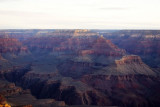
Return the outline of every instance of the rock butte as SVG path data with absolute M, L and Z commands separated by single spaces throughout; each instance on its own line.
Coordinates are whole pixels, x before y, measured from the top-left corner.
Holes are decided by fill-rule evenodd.
M 140 57 L 136 55 L 126 55 L 128 56 L 124 56 L 121 58 L 123 59 L 117 60 L 114 62 L 118 65 L 127 64 L 134 64 L 132 63 L 142 64 L 143 63 Z

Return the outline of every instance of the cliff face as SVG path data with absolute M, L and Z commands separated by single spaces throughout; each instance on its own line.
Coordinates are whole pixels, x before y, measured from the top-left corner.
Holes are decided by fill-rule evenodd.
M 118 66 L 119 65 L 132 64 L 136 63 L 137 64 L 141 64 L 139 65 L 143 64 L 143 63 L 140 57 L 136 55 L 129 55 L 127 56 L 123 56 L 122 59 L 118 60 L 115 61 L 116 65 Z
M 98 90 L 101 90 L 101 92 L 105 92 L 105 95 L 112 99 L 112 103 L 122 106 L 125 104 L 128 106 L 136 106 L 134 107 L 140 106 L 144 106 L 142 105 L 149 106 L 157 106 L 158 104 L 155 99 L 157 99 L 156 95 L 159 89 L 160 89 L 159 85 L 158 85 L 160 81 L 159 80 L 156 76 L 156 72 L 150 69 L 150 67 L 143 63 L 140 57 L 135 55 L 130 55 L 122 57 L 122 59 L 118 60 L 115 61 L 115 66 L 114 64 L 109 66 L 105 67 L 97 72 L 90 74 L 84 75 L 81 79 L 81 81 Z M 150 91 L 156 90 L 156 93 L 148 94 L 149 90 Z M 155 102 L 153 105 L 148 102 Z M 125 99 L 130 99 L 130 101 L 129 101 Z M 142 91 L 146 90 L 145 91 L 145 92 Z
M 88 55 L 89 54 L 94 54 L 101 55 L 102 54 L 108 56 L 120 56 L 125 54 L 125 50 L 121 49 L 120 49 L 116 46 L 110 41 L 105 39 L 105 38 L 101 36 L 100 38 L 99 36 L 93 45 L 91 49 L 91 50 L 88 51 Z M 87 54 L 87 51 L 86 50 L 82 51 L 83 56 L 85 54 Z
M 94 37 L 85 37 L 81 38 L 77 37 L 72 37 L 65 40 L 66 41 L 61 42 L 59 47 L 55 48 L 55 50 L 60 51 L 64 51 L 71 50 L 76 52 L 77 54 L 78 52 L 79 51 L 83 49 L 87 49 L 91 47 L 94 42 L 95 39 L 96 41 L 96 38 Z
M 145 30 L 147 31 L 121 31 L 113 33 L 112 36 L 108 35 L 104 35 L 107 37 L 112 40 L 112 42 L 119 46 L 120 47 L 124 48 L 127 51 L 133 54 L 136 54 L 141 55 L 139 54 L 146 55 L 150 55 L 154 53 L 159 55 L 159 50 L 158 50 L 160 45 L 159 43 L 160 37 L 160 33 L 157 29 L 157 31 L 152 30 L 154 31 Z
M 130 37 L 132 38 L 124 39 L 122 40 L 121 38 L 119 44 L 117 39 L 117 45 L 125 49 L 127 49 L 125 50 L 133 54 L 144 55 L 150 55 L 156 53 L 158 55 L 160 55 L 159 51 L 160 45 L 158 41 L 160 40 L 159 38 L 151 38 L 145 37 L 141 38 L 137 37 L 138 38 Z
M 122 59 L 118 60 L 115 61 L 116 67 L 116 71 L 121 73 L 124 74 L 122 73 L 127 74 L 138 74 L 149 75 L 156 76 L 156 73 L 153 71 L 152 71 L 150 67 L 144 63 L 142 61 L 140 57 L 135 55 L 130 55 L 126 56 L 123 56 Z
M 5 98 L 3 98 L 5 97 L 0 94 L 0 106 L 3 107 L 12 107 L 8 104 L 7 103 Z
M 74 36 L 97 36 L 99 35 L 95 32 L 89 31 L 91 30 L 87 30 L 83 29 L 85 30 L 75 30 L 74 32 Z
M 153 46 L 154 49 L 150 47 L 152 43 L 157 40 L 158 36 L 152 36 L 147 33 L 148 36 L 143 37 L 140 33 L 127 31 L 127 33 L 119 33 L 117 37 L 115 32 L 106 34 L 111 36 L 106 36 L 103 32 L 104 36 L 99 36 L 98 30 L 97 33 L 87 30 L 37 30 L 21 31 L 7 31 L 8 33 L 0 39 L 0 78 L 6 81 L 13 82 L 11 83 L 1 82 L 0 89 L 0 94 L 9 99 L 6 100 L 17 106 L 25 105 L 32 106 L 43 106 L 47 107 L 71 105 L 81 105 L 116 106 L 114 105 L 123 106 L 144 107 L 158 106 L 160 101 L 159 99 L 160 87 L 159 72 L 145 64 L 146 58 L 142 56 L 143 55 L 149 55 L 154 52 L 158 56 L 158 51 L 152 51 L 150 54 L 148 50 L 153 50 L 158 47 L 157 42 L 155 42 L 157 46 Z M 137 55 L 129 55 L 129 51 L 138 54 L 139 50 L 141 57 Z M 125 45 L 127 51 L 123 50 L 120 44 Z M 112 40 L 112 42 L 105 38 L 106 37 Z M 23 36 L 29 34 L 28 38 Z M 25 52 L 25 54 L 20 54 L 21 52 Z M 18 33 L 22 34 L 21 38 Z M 146 60 L 151 61 L 151 58 L 150 58 Z M 152 42 L 144 42 L 148 40 Z M 113 43 L 119 44 L 117 46 Z M 0 37 L 2 36 L 0 31 Z M 144 51 L 147 54 L 143 54 Z M 136 44 L 140 42 L 141 44 Z M 158 59 L 156 59 L 157 63 Z M 133 51 L 128 50 L 135 50 Z
M 143 107 L 144 105 L 149 107 L 150 106 L 157 106 L 158 104 L 159 103 L 155 100 L 159 98 L 160 97 L 156 95 L 160 87 L 158 86 L 159 82 L 154 80 L 152 77 L 139 75 L 88 75 L 83 78 L 82 81 L 99 90 L 103 91 L 108 97 L 112 99 L 113 103 L 120 106 L 126 106 L 124 105 L 131 106 L 135 106 L 133 107 L 141 106 Z M 150 91 L 152 90 L 157 92 L 150 94 L 147 93 Z M 151 102 L 154 102 L 154 104 L 149 103 Z M 154 82 L 155 84 L 152 83 Z M 127 100 L 128 99 L 130 100 Z
M 67 38 L 59 37 L 32 37 L 34 38 L 30 38 L 24 41 L 23 42 L 24 45 L 28 46 L 31 50 L 34 49 L 44 49 L 48 50 L 53 51 L 55 47 L 59 46 L 61 42 L 65 41 L 66 39 Z
M 160 58 L 159 60 L 160 52 L 159 50 L 160 46 L 160 34 L 159 30 L 148 30 L 140 31 L 142 30 L 132 31 L 127 31 L 123 30 L 125 31 L 120 31 L 113 33 L 109 35 L 110 34 L 104 34 L 104 36 L 111 40 L 111 41 L 119 47 L 125 49 L 128 53 L 137 55 L 141 56 L 144 61 L 149 65 L 155 68 L 157 68 L 159 66 Z
M 15 74 L 16 71 L 10 71 L 10 72 L 3 74 L 6 79 L 10 81 L 14 81 L 25 89 L 30 89 L 33 95 L 37 96 L 36 97 L 41 99 L 53 98 L 59 101 L 65 101 L 66 104 L 73 105 L 81 105 L 85 104 L 90 105 L 109 105 L 110 103 L 110 101 L 109 100 L 105 98 L 105 96 L 101 93 L 95 90 L 83 83 L 79 81 L 76 81 L 70 78 L 61 77 L 61 76 L 53 74 L 39 74 L 32 72 L 28 72 L 22 75 L 20 75 L 17 73 Z M 64 103 L 59 103 L 59 107 L 61 105 Z M 33 106 L 37 101 L 33 103 L 32 102 Z M 30 104 L 30 100 L 27 102 Z M 35 99 L 32 98 L 33 102 Z M 20 79 L 17 79 L 17 75 L 18 77 Z M 16 75 L 12 75 L 13 73 Z M 21 102 L 22 104 L 24 103 L 22 102 Z M 40 100 L 42 101 L 44 100 Z M 12 102 L 12 99 L 11 100 Z M 45 105 L 45 102 L 44 103 Z
M 65 38 L 59 37 L 46 37 L 32 38 L 25 41 L 23 43 L 29 47 L 31 49 L 46 49 L 51 51 L 64 52 L 71 52 L 75 54 L 88 55 L 92 54 L 94 55 L 98 55 L 115 56 L 121 56 L 125 54 L 125 50 L 121 49 L 120 49 L 116 46 L 110 41 L 102 37 L 91 37 L 85 36 L 87 37 L 63 37 Z
M 33 96 L 31 94 L 30 90 L 24 90 L 14 84 L 21 80 L 20 79 L 24 74 L 25 76 L 25 72 L 23 75 L 18 75 L 24 71 L 19 72 L 21 71 L 18 72 L 14 70 L 12 71 L 13 70 L 6 72 L 1 72 L 0 75 L 9 80 L 7 81 L 4 79 L 0 79 L 0 105 L 3 105 L 4 107 L 19 106 L 23 106 L 27 107 L 38 106 L 36 107 L 41 106 L 47 107 L 54 106 L 65 106 L 65 102 L 61 101 L 57 101 L 53 99 L 37 99 Z M 16 82 L 15 83 L 7 82 L 10 81 Z M 8 104 L 9 104 L 11 105 L 6 106 L 8 102 Z M 18 84 L 20 84 L 19 82 Z M 14 73 L 16 74 L 13 74 Z
M 85 29 L 78 29 L 74 30 L 57 30 L 50 34 L 53 36 L 95 36 L 99 35 L 95 32 Z
M 16 39 L 12 38 L 0 38 L 0 53 L 5 53 L 9 52 L 10 53 L 22 52 L 22 51 L 26 52 L 27 51 L 27 47 L 21 45 L 23 44 Z
M 38 98 L 42 98 L 44 99 L 51 98 L 62 101 L 65 101 L 66 104 L 73 105 L 80 105 L 84 104 L 91 105 L 108 105 L 106 106 L 116 105 L 125 106 L 123 105 L 132 106 L 138 106 L 138 105 L 143 107 L 143 105 L 148 106 L 157 106 L 158 102 L 156 99 L 157 93 L 159 93 L 159 79 L 153 74 L 154 72 L 147 66 L 143 63 L 139 56 L 132 55 L 130 56 L 125 56 L 116 63 L 112 65 L 106 66 L 99 68 L 94 68 L 95 66 L 91 59 L 87 57 L 80 57 L 74 59 L 72 63 L 70 62 L 63 63 L 58 66 L 58 70 L 55 72 L 46 73 L 44 72 L 35 72 L 34 69 L 19 69 L 11 70 L 6 72 L 2 72 L 1 76 L 2 76 L 8 80 L 16 83 L 25 89 L 30 89 L 32 94 Z M 154 102 L 154 104 L 150 104 L 150 102 Z M 126 100 L 130 98 L 130 101 Z M 33 64 L 30 66 L 34 66 Z

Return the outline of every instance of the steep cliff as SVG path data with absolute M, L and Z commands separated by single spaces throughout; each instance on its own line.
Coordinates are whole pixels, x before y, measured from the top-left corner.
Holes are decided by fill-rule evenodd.
M 128 53 L 138 55 L 142 57 L 143 61 L 149 65 L 155 68 L 158 68 L 160 65 L 160 57 L 159 59 L 160 53 L 159 49 L 160 47 L 160 31 L 158 30 L 121 30 L 123 31 L 118 31 L 111 34 L 102 34 L 109 39 L 115 44 L 119 47 L 125 49 Z
M 81 81 L 93 87 L 98 90 L 101 90 L 101 92 L 104 92 L 106 96 L 107 96 L 111 99 L 113 103 L 122 106 L 131 106 L 135 107 L 139 106 L 143 107 L 144 106 L 150 107 L 148 106 L 157 106 L 159 101 L 156 99 L 159 99 L 159 96 L 157 96 L 157 93 L 159 93 L 160 86 L 158 85 L 160 81 L 157 76 L 156 72 L 155 72 L 149 67 L 145 64 L 144 64 L 139 56 L 133 55 L 128 55 L 130 56 L 125 56 L 121 59 L 115 61 L 115 64 L 108 66 L 103 68 L 97 72 L 95 72 L 92 74 L 88 74 L 82 77 Z M 149 93 L 152 90 L 157 92 Z M 154 105 L 153 103 L 149 102 L 154 102 Z
M 16 39 L 12 38 L 0 38 L 0 53 L 8 53 L 6 52 L 15 53 L 20 52 L 25 51 L 23 52 L 27 51 L 27 47 L 21 45 L 23 44 Z
M 101 36 L 97 38 L 94 42 L 91 48 L 87 50 L 82 50 L 81 53 L 82 55 L 91 54 L 99 55 L 114 56 L 121 56 L 125 54 L 125 50 L 121 49 L 120 49 L 116 46 L 109 40 L 106 39 L 102 36 Z

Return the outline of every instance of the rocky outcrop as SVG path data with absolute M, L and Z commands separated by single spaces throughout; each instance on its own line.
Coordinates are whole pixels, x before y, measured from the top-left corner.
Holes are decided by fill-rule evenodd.
M 20 43 L 17 39 L 11 38 L 0 38 L 0 53 L 8 53 L 6 52 L 12 53 L 27 52 L 27 47 L 23 46 L 22 47 L 21 41 Z
M 114 69 L 118 72 L 124 74 L 137 74 L 150 75 L 155 76 L 157 75 L 156 72 L 153 71 L 149 66 L 142 62 L 141 58 L 139 56 L 135 55 L 130 55 L 126 56 L 123 56 L 122 59 L 118 60 L 115 60 L 115 62 L 116 66 L 114 68 L 112 65 L 111 70 L 115 70 Z
M 115 56 L 121 56 L 125 54 L 125 50 L 121 49 L 120 49 L 110 41 L 101 36 L 102 37 L 90 36 L 79 36 L 69 37 L 65 37 L 59 36 L 61 37 L 37 37 L 31 38 L 23 42 L 24 45 L 28 46 L 30 50 L 38 50 L 43 49 L 47 50 L 51 52 L 63 52 L 63 54 L 68 54 L 85 55 L 98 55 Z M 80 32 L 84 32 L 86 33 L 88 31 L 78 31 L 80 30 L 74 32 L 82 33 Z
M 156 81 L 156 78 L 151 77 L 153 76 L 137 75 L 105 75 L 99 74 L 101 75 L 88 75 L 83 77 L 82 80 L 85 83 L 97 89 L 98 90 L 100 90 L 106 94 L 112 100 L 115 105 L 124 106 L 128 107 L 129 106 L 137 107 L 138 106 L 143 107 L 143 106 L 147 107 L 152 106 L 157 106 L 159 102 L 157 100 L 157 93 L 160 88 L 158 84 L 159 84 L 160 81 Z M 148 92 L 152 91 L 150 90 L 154 90 L 157 92 L 150 94 Z M 155 103 L 150 103 L 150 102 L 154 102 Z M 128 99 L 130 100 L 127 100 Z
M 45 99 L 52 98 L 59 101 L 63 101 L 67 104 L 72 105 L 81 105 L 85 104 L 90 105 L 92 104 L 97 105 L 109 105 L 110 103 L 110 101 L 109 100 L 105 98 L 105 96 L 83 83 L 79 81 L 76 81 L 70 78 L 62 77 L 57 74 L 43 74 L 31 72 L 26 72 L 28 71 L 27 67 L 25 71 L 24 67 L 22 72 L 22 69 L 9 71 L 7 72 L 2 72 L 2 77 L 3 77 L 9 81 L 11 82 L 15 82 L 16 84 L 20 86 L 24 89 L 30 89 L 32 94 L 38 98 L 41 99 Z M 19 104 L 24 105 L 29 104 L 34 105 L 37 103 L 36 102 L 40 105 L 44 105 L 39 102 L 37 102 L 37 99 L 34 103 L 27 99 L 32 99 L 32 101 L 35 101 L 35 100 L 27 94 L 25 98 L 28 101 L 26 102 L 21 102 L 21 100 L 22 100 L 24 96 L 23 95 L 19 96 L 15 96 L 15 97 L 8 100 L 11 102 L 15 102 L 17 98 L 20 103 L 16 103 Z M 13 84 L 10 85 L 5 87 L 10 87 L 12 88 L 16 86 Z M 57 104 L 64 105 L 64 103 L 63 103 L 59 103 Z M 22 92 L 22 90 L 15 93 L 17 93 Z M 8 90 L 7 93 L 8 95 Z M 20 96 L 20 100 L 19 98 Z
M 25 89 L 30 89 L 33 95 L 34 95 L 38 98 L 42 99 L 43 98 L 47 99 L 48 98 L 53 98 L 59 101 L 65 101 L 66 104 L 73 105 L 80 105 L 84 104 L 91 105 L 89 104 L 100 105 L 106 105 L 110 104 L 110 102 L 109 100 L 105 98 L 105 96 L 95 90 L 94 90 L 90 88 L 86 85 L 79 81 L 75 81 L 69 78 L 68 79 L 66 78 L 60 77 L 56 79 L 52 74 L 42 74 L 28 73 L 24 76 L 22 77 L 18 77 L 21 79 L 16 81 L 16 83 L 23 87 Z
M 82 30 L 78 29 L 80 30 L 75 30 L 74 32 L 74 36 L 98 36 L 98 34 L 97 33 L 86 29 Z
M 125 54 L 125 50 L 121 49 L 120 49 L 109 40 L 105 39 L 102 35 L 101 37 L 98 37 L 92 46 L 89 50 L 82 50 L 81 53 L 82 55 L 91 54 L 99 55 L 114 56 L 121 56 Z
M 160 31 L 158 30 L 121 30 L 123 31 L 118 31 L 109 35 L 110 34 L 104 34 L 104 36 L 111 40 L 111 41 L 119 47 L 125 49 L 127 53 L 138 55 L 142 57 L 143 61 L 149 65 L 155 68 L 158 68 L 160 65 L 160 57 L 159 59 L 160 53 L 159 49 L 160 47 Z
M 4 104 L 6 101 L 7 100 L 3 97 L 5 96 L 0 95 L 0 104 Z
M 105 36 L 110 39 L 111 39 L 113 43 L 114 43 L 120 47 L 124 49 L 128 52 L 132 54 L 143 55 L 147 55 L 156 54 L 160 55 L 159 50 L 159 46 L 160 46 L 159 42 L 160 38 L 160 34 L 159 30 L 127 30 L 129 31 L 122 30 L 124 31 L 119 31 L 112 34 L 112 36 L 108 35 Z
M 1 78 L 0 82 L 1 84 L 0 88 L 1 90 L 0 91 L 0 95 L 7 96 L 9 96 L 17 94 L 21 92 L 22 92 L 22 88 L 18 87 L 16 87 L 14 83 L 7 82 L 6 80 L 2 80 Z
M 95 37 L 90 37 L 86 36 L 88 37 L 80 37 L 82 38 L 78 37 L 74 37 L 66 39 L 64 42 L 61 42 L 60 46 L 54 49 L 57 51 L 73 51 L 77 53 L 82 50 L 84 49 L 88 49 L 92 47 L 93 44 L 96 39 Z
M 143 64 L 143 63 L 140 57 L 136 55 L 129 55 L 127 56 L 123 56 L 122 59 L 118 60 L 117 60 L 114 62 L 118 65 L 116 66 L 121 65 L 128 64 L 132 64 L 136 63 L 137 64 L 141 64 L 139 65 Z
M 12 107 L 8 104 L 7 103 L 5 97 L 0 94 L 0 107 Z
M 77 29 L 73 30 L 55 30 L 54 32 L 50 33 L 50 35 L 55 36 L 95 36 L 99 35 L 95 32 L 85 29 Z
M 0 84 L 0 106 L 5 107 L 18 106 L 29 107 L 33 107 L 31 106 L 37 107 L 42 106 L 42 107 L 59 106 L 65 106 L 65 103 L 62 101 L 57 101 L 53 99 L 37 99 L 31 95 L 30 90 L 24 90 L 21 88 L 14 85 L 16 84 L 12 83 L 11 83 L 3 79 L 1 79 L 0 82 L 1 86 Z M 6 104 L 9 103 L 10 105 Z

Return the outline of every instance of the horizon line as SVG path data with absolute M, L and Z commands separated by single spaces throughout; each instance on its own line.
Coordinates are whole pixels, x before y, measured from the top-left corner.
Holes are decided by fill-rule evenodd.
M 100 29 L 102 28 L 97 29 L 93 28 L 95 29 L 80 28 L 76 29 L 78 28 L 73 29 L 75 28 L 65 28 L 67 29 L 63 28 L 54 28 L 56 29 L 52 28 L 7 28 L 1 29 L 0 27 L 0 30 L 160 30 L 160 29 L 151 29 L 153 28 L 149 29 L 137 29 L 139 28 L 135 29 L 136 28 L 130 29 L 115 29 L 117 28 L 113 29 Z

